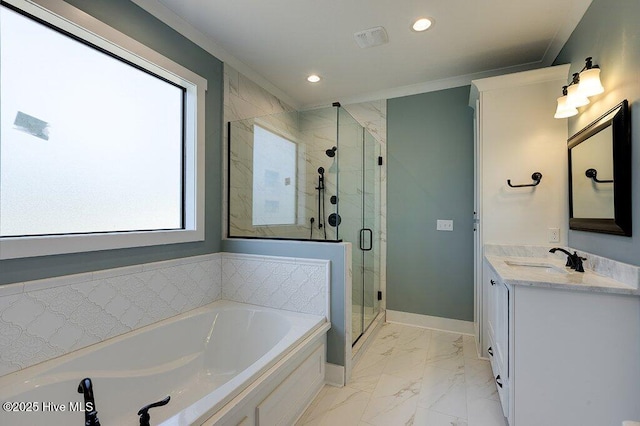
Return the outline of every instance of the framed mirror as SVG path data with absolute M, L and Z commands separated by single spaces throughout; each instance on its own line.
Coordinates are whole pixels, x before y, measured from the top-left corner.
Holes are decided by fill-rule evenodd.
M 628 101 L 624 100 L 599 118 L 568 139 L 569 185 L 570 229 L 627 236 L 632 236 L 631 193 L 631 145 L 630 122 Z

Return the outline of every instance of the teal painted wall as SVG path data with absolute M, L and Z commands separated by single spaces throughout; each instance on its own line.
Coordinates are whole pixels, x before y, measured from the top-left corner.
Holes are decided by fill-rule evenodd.
M 387 278 L 387 309 L 468 321 L 473 321 L 473 154 L 473 112 L 468 106 L 470 86 L 462 87 L 388 100 L 387 108 L 388 143 Z M 436 219 L 454 219 L 454 232 L 436 231 Z
M 345 252 L 348 248 L 344 244 L 289 241 L 228 239 L 223 241 L 223 248 L 225 252 L 275 256 L 293 257 L 330 260 L 330 302 L 331 328 L 327 334 L 327 362 L 343 366 L 345 365 L 346 321 L 345 316 L 345 282 L 344 271 L 347 266 L 345 262 Z
M 201 242 L 107 251 L 82 253 L 0 261 L 0 284 L 10 283 L 116 267 L 155 261 L 219 252 L 221 247 L 222 131 L 223 97 L 223 63 L 128 0 L 97 1 L 93 0 L 67 0 L 67 2 L 126 34 L 207 79 L 208 89 L 206 96 L 206 155 L 205 159 L 206 175 L 206 218 L 205 241 Z
M 632 205 L 633 237 L 623 237 L 569 230 L 569 246 L 631 264 L 640 265 L 640 76 L 640 26 L 637 21 L 640 16 L 640 0 L 594 0 L 555 61 L 556 64 L 571 64 L 570 74 L 581 71 L 586 57 L 592 56 L 601 69 L 601 80 L 606 92 L 591 99 L 591 104 L 580 109 L 580 114 L 568 120 L 568 134 L 572 135 L 624 99 L 629 101 L 631 110 L 632 144 Z

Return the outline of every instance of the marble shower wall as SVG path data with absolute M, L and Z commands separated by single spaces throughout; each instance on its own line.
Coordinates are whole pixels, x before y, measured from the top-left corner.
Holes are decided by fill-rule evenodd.
M 231 236 L 246 236 L 300 238 L 305 239 L 311 237 L 310 218 L 315 218 L 313 229 L 313 239 L 324 239 L 324 229 L 319 229 L 317 188 L 318 182 L 318 167 L 324 167 L 326 188 L 325 217 L 335 210 L 330 203 L 330 196 L 336 193 L 335 166 L 330 158 L 326 156 L 325 151 L 336 145 L 336 133 L 335 129 L 336 109 L 331 107 L 317 110 L 299 112 L 295 111 L 230 67 L 225 65 L 225 122 L 230 122 L 233 145 L 231 150 L 230 167 L 231 182 L 230 189 L 231 221 L 229 228 Z M 255 123 L 296 142 L 297 146 L 297 223 L 293 225 L 265 226 L 254 226 L 252 218 L 253 204 L 253 127 Z M 327 226 L 327 239 L 336 239 L 335 229 Z M 224 205 L 226 222 L 227 194 L 225 193 Z M 225 158 L 228 154 L 229 144 L 225 144 Z M 226 170 L 228 166 L 225 161 L 225 180 L 228 175 Z M 225 125 L 225 132 L 230 131 Z
M 337 145 L 337 135 L 336 130 L 337 110 L 334 106 L 325 108 L 300 112 L 300 132 L 305 143 L 306 151 L 304 162 L 304 174 L 306 178 L 306 185 L 305 189 L 307 210 L 305 219 L 308 224 L 311 217 L 315 218 L 313 234 L 313 239 L 324 239 L 326 230 L 326 239 L 333 240 L 338 238 L 336 227 L 329 226 L 328 219 L 329 215 L 336 212 L 336 205 L 331 204 L 330 200 L 331 196 L 337 196 L 337 156 L 331 158 L 326 155 L 326 150 L 330 149 Z M 318 193 L 316 189 L 318 185 L 319 167 L 325 168 L 324 181 L 324 219 L 318 214 Z M 322 229 L 318 226 L 320 222 L 324 223 Z M 310 233 L 308 232 L 303 238 L 308 238 Z
M 223 178 L 226 186 L 228 182 L 228 168 L 231 164 L 232 182 L 236 182 L 230 192 L 233 198 L 232 204 L 239 206 L 233 213 L 234 217 L 232 221 L 231 235 L 245 235 L 243 230 L 252 228 L 251 222 L 252 202 L 252 173 L 251 168 L 253 156 L 253 119 L 262 117 L 277 128 L 288 129 L 294 134 L 297 130 L 297 114 L 293 108 L 280 100 L 225 63 L 224 68 L 224 117 L 223 170 Z M 234 150 L 231 161 L 227 163 L 229 152 L 227 123 L 236 122 L 232 131 L 239 141 L 238 150 Z M 228 192 L 223 190 L 223 235 L 227 235 L 228 199 Z M 264 236 L 268 236 L 267 229 L 263 229 Z
M 313 238 L 324 238 L 324 231 L 318 228 L 317 196 L 318 168 L 322 166 L 325 170 L 326 200 L 326 217 L 336 210 L 330 203 L 330 196 L 336 194 L 336 161 L 326 156 L 325 151 L 336 145 L 336 108 L 330 107 L 298 112 L 229 66 L 225 64 L 225 115 L 224 122 L 244 121 L 233 124 L 234 145 L 237 136 L 243 146 L 232 153 L 231 164 L 232 186 L 231 191 L 232 211 L 231 236 L 248 236 L 310 238 L 309 218 L 315 217 Z M 298 141 L 298 178 L 299 182 L 298 197 L 298 224 L 294 226 L 254 227 L 251 222 L 252 202 L 252 173 L 251 168 L 252 160 L 252 128 L 254 121 L 268 123 L 272 129 L 276 129 Z M 381 156 L 386 154 L 386 100 L 344 106 L 346 110 L 354 116 L 359 123 L 369 131 L 380 144 Z M 327 226 L 327 239 L 335 239 L 335 228 Z M 225 192 L 224 206 L 225 234 L 227 229 L 227 201 Z M 376 229 L 380 229 L 386 221 L 381 214 Z M 226 180 L 228 164 L 224 163 L 224 175 Z M 381 179 L 385 178 L 385 171 L 378 170 Z M 386 235 L 386 230 L 380 230 L 381 236 Z M 225 159 L 229 147 L 225 144 Z M 386 194 L 381 194 L 381 202 Z M 228 130 L 225 124 L 225 137 Z
M 281 101 L 264 89 L 225 63 L 224 68 L 224 118 L 225 122 L 266 116 L 268 115 L 294 111 L 294 108 Z
M 278 237 L 306 239 L 311 237 L 310 219 L 314 218 L 313 239 L 323 239 L 325 235 L 324 228 L 319 228 L 320 218 L 318 212 L 318 187 L 319 167 L 325 168 L 325 218 L 336 209 L 330 202 L 331 195 L 336 195 L 337 186 L 335 157 L 330 159 L 324 152 L 336 145 L 335 107 L 326 109 L 301 112 L 289 112 L 231 122 L 230 127 L 232 138 L 230 162 L 230 205 L 231 211 L 230 236 L 239 236 Z M 297 151 L 296 172 L 296 192 L 297 209 L 296 225 L 253 225 L 253 201 L 254 128 L 255 124 L 295 142 Z M 262 159 L 274 164 L 280 161 L 280 152 L 270 152 L 271 158 Z M 336 239 L 336 230 L 326 224 L 326 239 Z
M 310 212 L 307 200 L 308 196 L 307 191 L 309 177 L 305 170 L 306 165 L 305 161 L 307 146 L 298 129 L 298 112 L 286 112 L 258 118 L 251 118 L 231 122 L 230 129 L 233 141 L 231 148 L 230 165 L 230 206 L 231 210 L 230 235 L 235 236 L 279 237 L 292 238 L 308 238 L 309 232 L 306 218 Z M 286 225 L 254 226 L 253 221 L 253 178 L 254 150 L 253 146 L 254 136 L 254 124 L 266 129 L 297 143 L 296 176 L 296 189 L 297 211 L 296 224 Z M 266 153 L 272 158 L 262 159 L 268 163 L 277 163 L 280 159 L 280 153 L 276 151 Z

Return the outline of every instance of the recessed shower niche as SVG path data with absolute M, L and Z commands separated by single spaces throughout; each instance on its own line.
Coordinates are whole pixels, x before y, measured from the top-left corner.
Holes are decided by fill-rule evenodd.
M 381 151 L 379 142 L 342 107 L 336 104 L 332 107 L 305 111 L 294 111 L 228 122 L 228 198 L 227 237 L 234 238 L 286 239 L 304 241 L 351 242 L 353 249 L 352 337 L 354 342 L 362 335 L 379 311 L 379 303 L 376 296 L 380 286 L 380 208 L 381 168 L 378 160 Z

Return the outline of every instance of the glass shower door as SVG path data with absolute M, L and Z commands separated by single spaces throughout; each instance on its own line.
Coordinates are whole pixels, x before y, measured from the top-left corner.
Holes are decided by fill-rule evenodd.
M 362 332 L 366 331 L 378 312 L 378 302 L 377 295 L 379 288 L 379 275 L 378 254 L 379 238 L 376 238 L 378 228 L 376 224 L 378 215 L 376 191 L 378 187 L 376 177 L 379 176 L 377 162 L 378 157 L 376 141 L 366 129 L 364 133 L 362 155 L 362 169 L 363 173 L 362 184 L 362 226 L 360 242 L 360 249 L 362 253 L 363 298 L 362 327 Z
M 340 108 L 339 119 L 338 150 L 340 154 L 339 209 L 342 222 L 340 229 L 340 236 L 343 240 L 351 242 L 353 247 L 352 282 L 352 341 L 353 345 L 362 336 L 377 314 L 378 308 L 377 292 L 379 288 L 379 261 L 378 252 L 379 242 L 377 230 L 379 226 L 379 213 L 377 192 L 379 188 L 378 145 L 377 141 L 345 111 Z
M 342 108 L 338 108 L 338 136 L 339 180 L 338 211 L 341 221 L 339 228 L 339 238 L 352 244 L 352 290 L 351 299 L 352 305 L 351 326 L 353 343 L 361 336 L 364 330 L 364 282 L 363 251 L 359 249 L 362 235 L 363 221 L 362 213 L 364 208 L 363 201 L 363 140 L 364 136 L 363 127 L 346 111 Z

